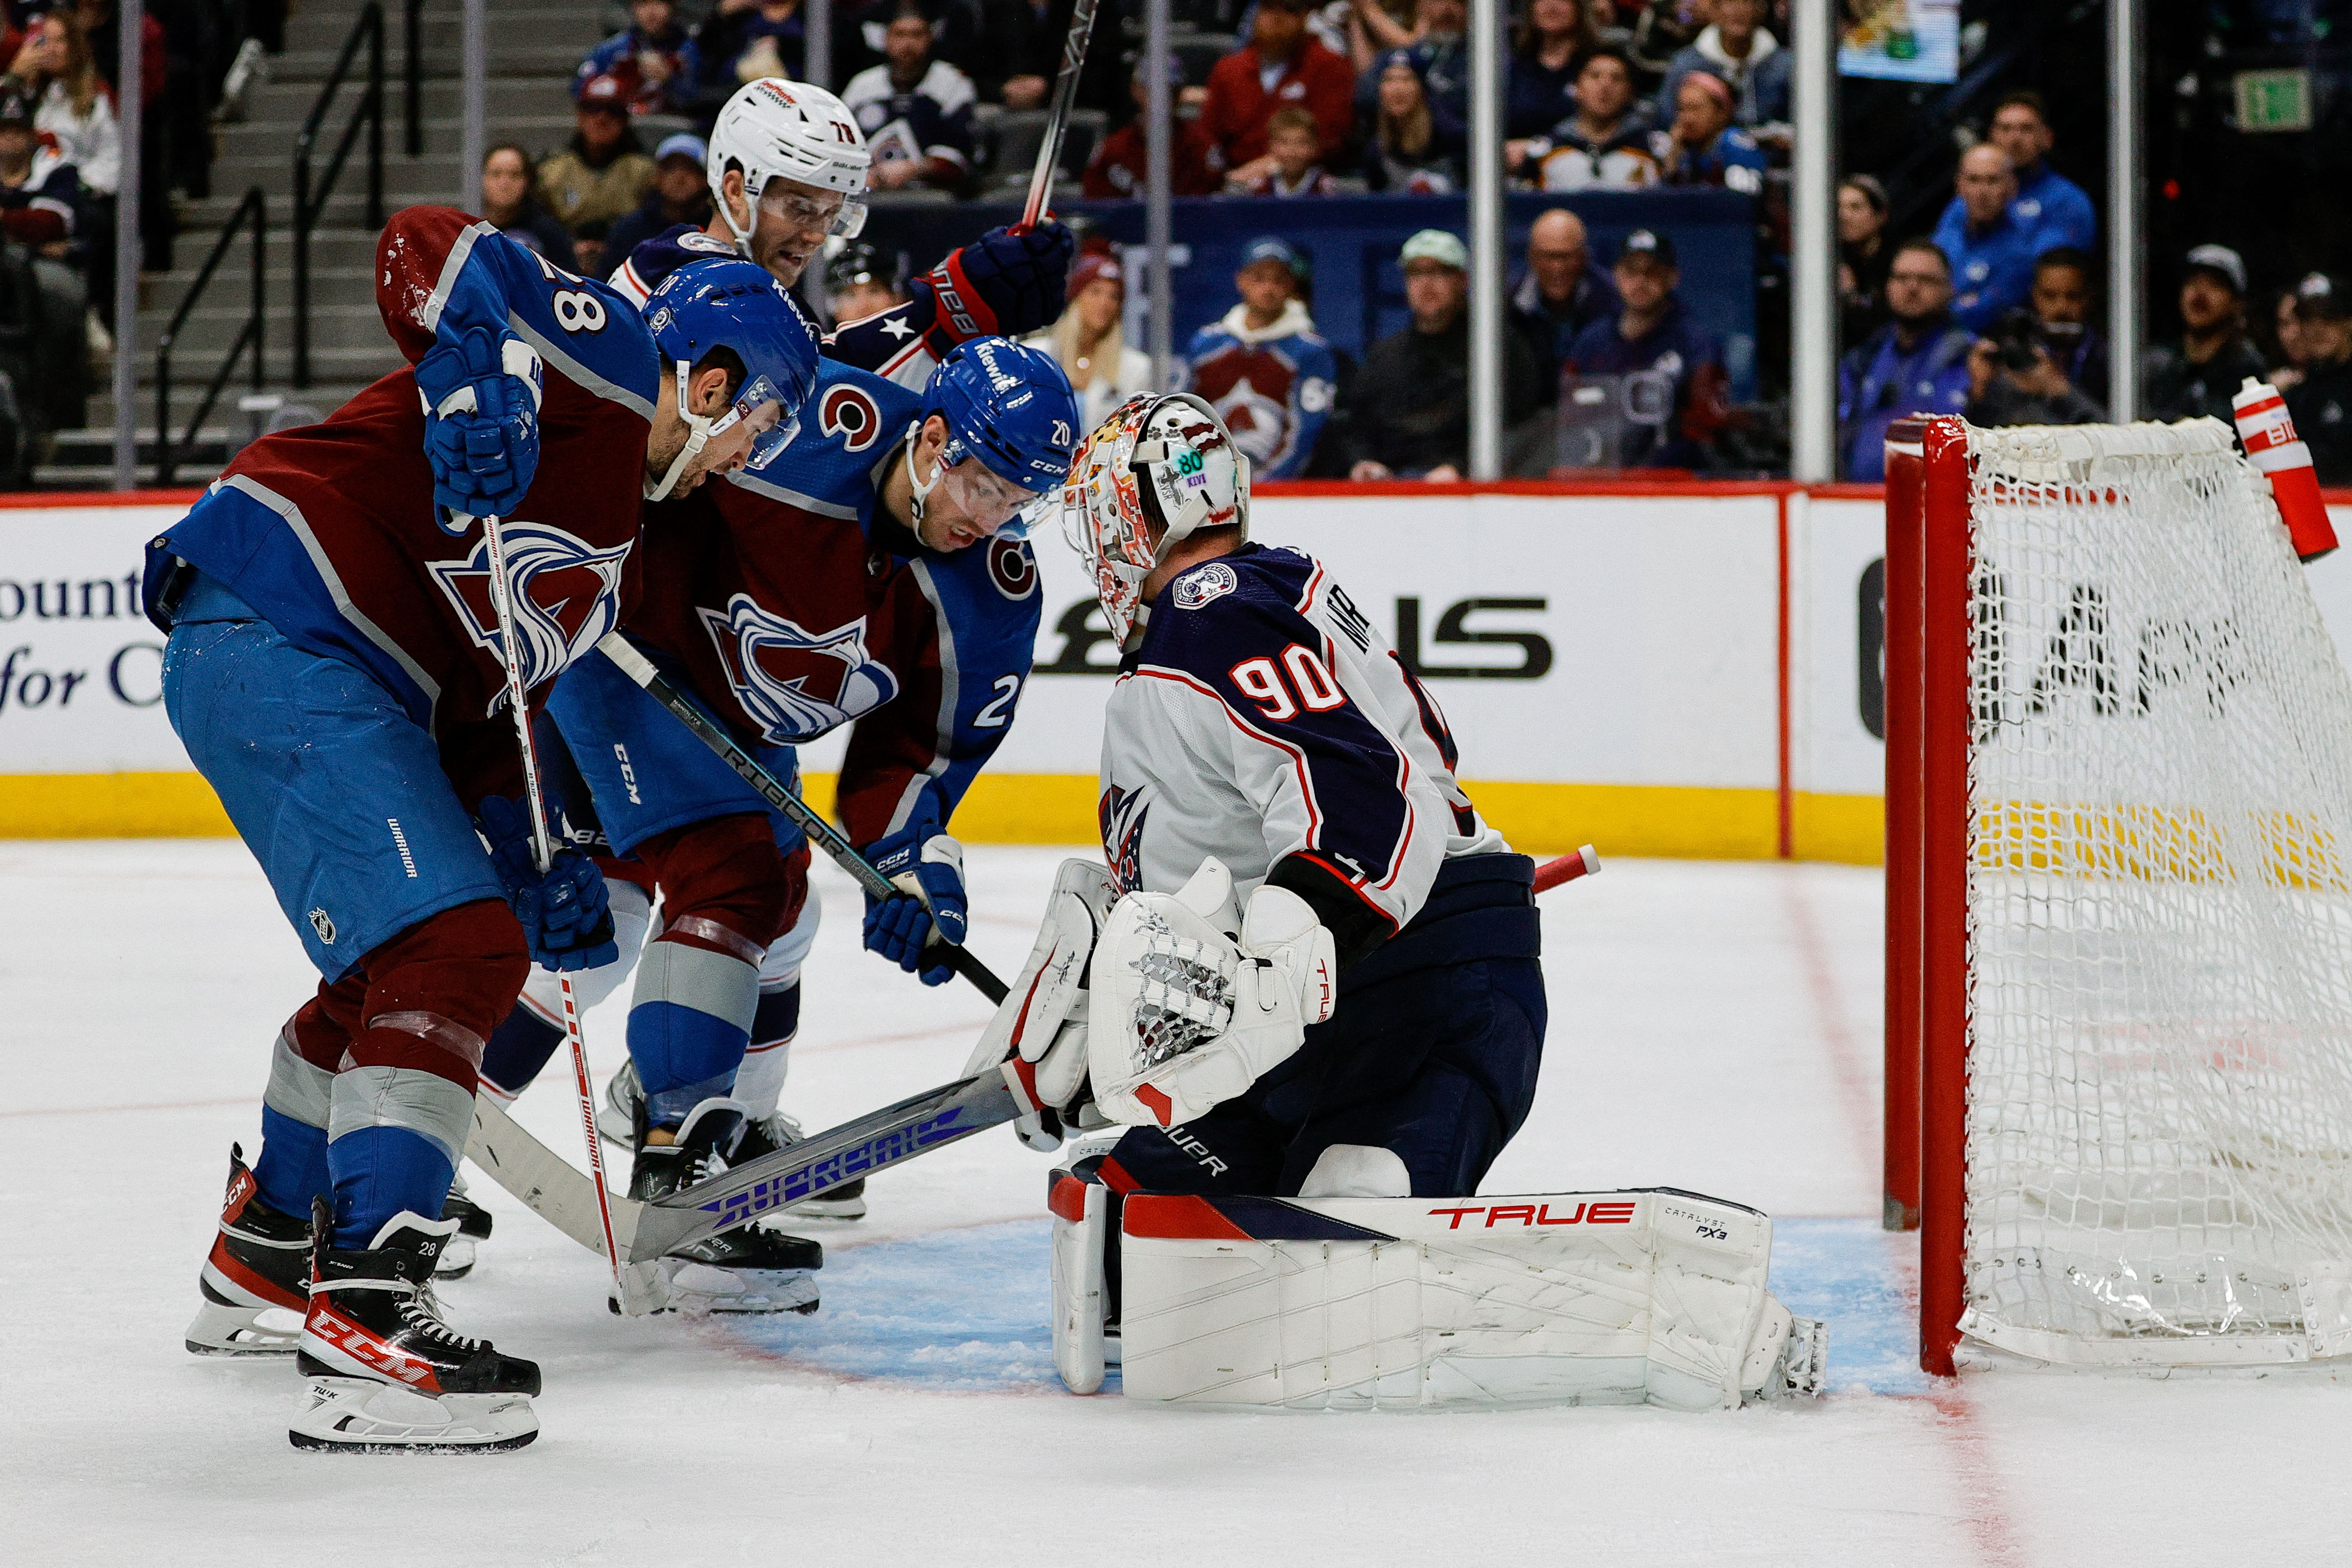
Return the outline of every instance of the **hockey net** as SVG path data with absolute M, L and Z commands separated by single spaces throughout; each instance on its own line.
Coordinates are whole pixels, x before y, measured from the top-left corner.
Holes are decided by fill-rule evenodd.
M 1890 1016 L 1916 1018 L 1923 1124 L 1923 1361 L 1945 1372 L 1961 1338 L 2047 1363 L 2119 1365 L 2288 1363 L 2352 1351 L 2352 689 L 2266 490 L 2220 424 L 1985 431 L 1938 420 L 1922 433 L 1915 556 L 1889 544 L 1889 688 L 1916 692 L 1916 730 L 1900 737 L 1890 710 L 1890 780 L 1915 742 L 1922 784 L 1904 824 L 1890 801 L 1890 899 L 1916 900 L 1916 964 L 1890 950 Z

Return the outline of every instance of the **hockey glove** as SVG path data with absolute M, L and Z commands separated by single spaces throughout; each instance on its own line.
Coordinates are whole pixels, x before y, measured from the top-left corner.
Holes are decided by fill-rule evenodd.
M 1106 868 L 1098 863 L 1073 858 L 1061 864 L 1034 950 L 980 1040 L 963 1072 L 967 1079 L 1013 1059 L 1030 1065 L 1029 1079 L 1040 1104 L 1058 1111 L 1066 1123 L 1100 1126 L 1087 1092 L 1087 968 L 1097 937 L 1118 896 Z M 1019 1130 L 1028 1142 L 1028 1122 L 1042 1116 L 1023 1117 Z
M 1283 887 L 1262 886 L 1252 895 L 1236 939 L 1228 934 L 1233 885 L 1223 865 L 1210 857 L 1178 894 L 1130 893 L 1113 909 L 1096 949 L 1090 977 L 1087 1053 L 1094 1094 L 1102 1112 L 1117 1122 L 1167 1128 L 1181 1124 L 1238 1095 L 1300 1048 L 1306 1027 L 1328 1020 L 1337 1001 L 1334 942 L 1305 900 Z
M 487 796 L 477 808 L 494 870 L 524 931 L 533 961 L 549 971 L 575 973 L 616 963 L 619 952 L 604 877 L 590 859 L 568 846 L 555 850 L 550 869 L 542 876 L 537 869 L 528 816 L 520 804 L 502 796 Z
M 539 414 L 542 395 L 542 366 L 538 353 L 511 332 L 499 338 L 488 328 L 475 328 L 453 342 L 439 342 L 418 364 L 415 374 L 425 413 L 425 451 L 434 479 L 433 499 L 438 507 L 458 516 L 510 515 L 530 487 L 539 451 Z M 446 531 L 462 534 L 463 528 L 442 522 Z
M 878 900 L 867 893 L 863 944 L 933 986 L 946 983 L 954 973 L 943 953 L 925 952 L 934 928 L 943 942 L 961 946 L 967 931 L 968 913 L 961 843 L 945 834 L 937 816 L 927 814 L 868 847 L 866 854 L 877 871 L 905 891 L 902 895 Z
M 992 333 L 1016 338 L 1051 325 L 1064 310 L 1066 271 L 1076 248 L 1075 236 L 1061 223 L 1049 218 L 1033 228 L 994 228 L 947 258 L 925 278 L 935 296 L 940 320 L 951 329 L 954 342 Z

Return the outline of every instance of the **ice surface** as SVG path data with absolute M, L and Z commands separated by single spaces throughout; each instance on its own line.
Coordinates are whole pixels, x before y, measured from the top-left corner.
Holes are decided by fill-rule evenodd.
M 312 981 L 263 882 L 236 843 L 0 844 L 0 1124 L 12 1142 L 0 1196 L 0 1258 L 12 1305 L 0 1331 L 0 1563 L 326 1565 L 340 1558 L 458 1563 L 825 1563 L 877 1558 L 1027 1565 L 1102 1555 L 1121 1563 L 2032 1564 L 2352 1559 L 2341 1456 L 2352 1451 L 2352 1388 L 2287 1381 L 2122 1382 L 2066 1375 L 1982 1374 L 1938 1386 L 1915 1373 L 1908 1300 L 1915 1249 L 1877 1230 L 1877 876 L 1848 868 L 1624 862 L 1545 897 L 1552 1031 L 1537 1110 L 1486 1184 L 1491 1192 L 1671 1184 L 1752 1204 L 1776 1215 L 1775 1287 L 1795 1310 L 1830 1319 L 1834 1394 L 1817 1407 L 1690 1416 L 1639 1409 L 1406 1416 L 1165 1413 L 1061 1393 L 1049 1367 L 1043 1160 L 993 1131 L 876 1178 L 866 1221 L 805 1223 L 828 1247 L 824 1310 L 810 1318 L 619 1321 L 604 1311 L 601 1264 L 477 1177 L 499 1226 L 474 1276 L 444 1290 L 457 1325 L 543 1363 L 540 1443 L 513 1457 L 371 1460 L 298 1454 L 283 1436 L 297 1387 L 287 1365 L 194 1359 L 180 1348 L 232 1138 L 253 1142 L 269 1040 Z M 856 890 L 820 867 L 827 910 L 786 1106 L 817 1127 L 954 1076 L 986 1010 L 968 990 L 927 991 L 856 949 Z M 1058 851 L 974 848 L 975 946 L 1003 973 L 1018 966 Z M 517 1112 L 550 1146 L 576 1156 L 577 1123 L 562 1075 L 550 1075 Z M 620 1062 L 625 993 L 587 1020 L 600 1077 Z

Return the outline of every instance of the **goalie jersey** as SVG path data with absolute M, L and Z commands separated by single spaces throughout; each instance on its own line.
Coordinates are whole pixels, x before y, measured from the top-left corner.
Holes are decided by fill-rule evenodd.
M 1438 706 L 1318 560 L 1294 548 L 1248 544 L 1176 576 L 1154 601 L 1140 642 L 1123 660 L 1107 710 L 1098 807 L 1106 858 L 1121 890 L 1176 891 L 1210 854 L 1224 862 L 1244 900 L 1286 857 L 1300 856 L 1345 883 L 1391 932 L 1419 914 L 1442 868 L 1451 859 L 1509 851 L 1502 837 L 1484 822 L 1455 780 L 1456 749 Z
M 928 794 L 943 823 L 1007 731 L 1029 669 L 1042 607 L 1035 563 L 1025 542 L 994 538 L 950 554 L 926 550 L 879 505 L 879 493 L 919 405 L 914 393 L 830 359 L 803 414 L 803 433 L 761 471 L 740 471 L 683 500 L 647 508 L 643 596 L 624 627 L 629 637 L 685 672 L 694 689 L 740 738 L 755 745 L 793 746 L 853 723 L 835 807 L 854 844 L 868 844 L 904 826 Z

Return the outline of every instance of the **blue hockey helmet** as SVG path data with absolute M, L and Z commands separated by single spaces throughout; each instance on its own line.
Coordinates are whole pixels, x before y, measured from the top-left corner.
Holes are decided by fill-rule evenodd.
M 746 456 L 746 467 L 761 467 L 786 447 L 799 430 L 798 412 L 816 386 L 820 350 L 815 333 L 782 285 L 762 268 L 733 257 L 688 262 L 667 277 L 646 301 L 643 314 L 658 348 L 674 367 L 678 410 L 691 432 L 687 445 L 651 499 L 667 497 L 689 460 L 709 439 L 772 402 L 779 405 L 776 424 L 756 436 Z M 719 416 L 698 416 L 688 406 L 688 387 L 690 368 L 720 346 L 730 350 L 744 363 L 744 374 L 730 411 Z
M 982 337 L 958 345 L 937 366 L 925 388 L 918 426 L 935 414 L 944 419 L 950 434 L 940 458 L 940 473 L 976 458 L 987 470 L 1030 497 L 1056 492 L 1066 478 L 1079 437 L 1079 402 L 1057 360 L 1043 350 L 998 337 Z M 1025 507 L 997 531 L 1003 537 L 1026 537 L 1029 508 Z M 938 478 L 927 482 L 916 479 L 918 509 Z

